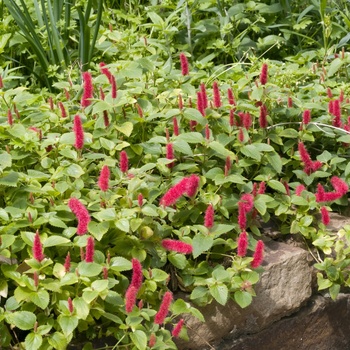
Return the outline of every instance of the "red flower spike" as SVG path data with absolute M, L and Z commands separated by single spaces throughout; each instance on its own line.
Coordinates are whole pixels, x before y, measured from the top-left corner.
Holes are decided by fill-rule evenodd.
M 109 187 L 110 170 L 109 169 L 107 165 L 104 165 L 101 170 L 99 178 L 98 183 L 99 188 L 103 191 L 107 191 Z
M 195 131 L 195 130 L 197 123 L 196 121 L 192 120 L 190 122 L 190 131 Z
M 179 127 L 178 122 L 176 117 L 174 117 L 173 120 L 173 132 L 174 136 L 178 136 L 179 134 Z
M 71 297 L 69 297 L 67 301 L 68 303 L 68 309 L 71 315 L 73 313 L 74 309 L 73 303 Z
M 252 268 L 256 268 L 260 266 L 263 260 L 264 246 L 264 245 L 263 241 L 259 240 L 257 243 L 254 254 L 253 255 L 253 260 L 251 263 Z
M 150 336 L 149 343 L 148 341 L 148 346 L 151 348 L 153 348 L 156 343 L 156 341 L 157 339 L 155 334 L 153 332 Z
M 333 176 L 330 181 L 338 195 L 340 196 L 339 198 L 347 193 L 349 188 L 347 184 L 341 179 L 339 177 Z
M 290 196 L 290 191 L 289 186 L 287 182 L 288 181 L 283 181 L 283 184 L 285 188 L 286 192 L 287 195 Z
M 334 117 L 332 121 L 332 125 L 336 127 L 340 127 L 342 126 L 341 117 L 341 111 L 340 104 L 339 100 L 334 100 L 333 103 L 333 113 Z
M 302 192 L 306 189 L 304 185 L 301 184 L 297 186 L 295 192 L 296 195 L 299 196 L 300 196 Z
M 36 271 L 33 273 L 33 277 L 34 283 L 35 288 L 37 288 L 39 284 L 39 277 L 37 272 Z
M 218 85 L 219 84 L 215 81 L 214 80 L 213 87 L 213 99 L 214 107 L 218 108 L 221 107 L 222 104 L 221 103 L 220 93 Z
M 210 204 L 207 208 L 205 213 L 204 222 L 204 226 L 209 229 L 213 227 L 214 223 L 214 209 L 212 204 Z
M 62 118 L 66 118 L 67 116 L 67 114 L 63 103 L 62 102 L 58 102 L 58 105 L 61 112 L 61 116 Z
M 169 189 L 165 194 L 160 200 L 160 205 L 166 206 L 170 206 L 174 204 L 181 196 L 187 192 L 187 185 L 188 179 L 184 177 L 181 181 Z
M 328 113 L 333 115 L 334 111 L 334 101 L 332 100 L 330 100 L 328 104 Z
M 108 113 L 109 112 L 105 110 L 104 112 L 103 110 L 103 118 L 105 127 L 108 127 L 110 123 L 109 120 Z
M 230 109 L 229 124 L 231 127 L 235 126 L 236 123 L 235 122 L 234 109 Z
M 84 82 L 83 89 L 83 95 L 81 99 L 81 105 L 83 108 L 88 107 L 91 103 L 92 102 L 91 100 L 93 97 L 93 90 L 92 77 L 90 73 L 88 72 L 84 72 L 83 71 L 82 76 Z
M 210 131 L 209 126 L 210 125 L 206 124 L 205 129 L 205 136 L 206 140 L 209 140 L 210 138 Z
M 182 318 L 175 326 L 172 331 L 172 335 L 174 338 L 178 337 L 180 333 L 184 323 L 184 321 Z
M 288 97 L 288 101 L 287 105 L 288 103 L 288 108 L 292 108 L 293 106 L 293 101 L 291 97 Z
M 311 119 L 311 114 L 310 110 L 306 110 L 303 112 L 302 121 L 304 125 L 306 125 L 310 123 Z
M 246 211 L 245 206 L 243 202 L 239 202 L 238 205 L 238 223 L 241 230 L 245 230 L 246 228 L 247 221 L 246 216 Z
M 244 231 L 242 231 L 239 236 L 238 238 L 237 251 L 237 255 L 241 257 L 245 257 L 247 252 L 248 244 L 248 236 L 246 232 Z
M 339 100 L 341 104 L 344 100 L 344 92 L 342 89 L 340 92 L 339 99 Z
M 181 241 L 169 239 L 165 239 L 163 240 L 162 241 L 162 245 L 166 250 L 173 251 L 184 254 L 191 254 L 193 250 L 193 249 L 192 245 L 189 244 Z
M 117 96 L 117 86 L 115 77 L 112 75 L 110 83 L 111 83 L 111 95 L 114 100 Z
M 50 110 L 53 110 L 54 109 L 54 105 L 52 97 L 49 97 L 48 102 L 49 102 L 49 106 Z
M 64 91 L 66 99 L 66 100 L 70 100 L 70 96 L 69 91 L 65 88 L 64 87 Z
M 230 156 L 227 156 L 226 158 L 225 165 L 228 173 L 230 171 L 232 163 L 231 164 L 231 160 Z
M 266 183 L 263 181 L 262 181 L 259 186 L 259 188 L 257 194 L 264 194 L 266 190 Z
M 259 123 L 261 128 L 266 128 L 268 124 L 267 121 L 267 109 L 265 105 L 261 105 L 260 108 Z
M 260 76 L 260 81 L 261 85 L 266 85 L 268 76 L 268 66 L 265 62 L 262 66 Z
M 299 142 L 298 146 L 298 150 L 302 161 L 304 164 L 304 172 L 309 175 L 314 172 L 318 170 L 322 165 L 323 164 L 319 161 L 312 161 L 311 158 L 304 145 L 302 142 Z
M 244 142 L 244 133 L 242 128 L 240 126 L 238 134 L 238 141 L 242 143 Z
M 234 105 L 236 105 L 236 102 L 235 101 L 233 92 L 231 88 L 228 88 L 227 92 L 228 98 L 228 100 L 229 104 Z
M 181 70 L 181 74 L 184 76 L 189 75 L 189 67 L 188 60 L 185 54 L 184 53 L 180 53 L 180 58 Z
M 168 143 L 166 146 L 166 159 L 171 160 L 173 160 L 175 158 L 174 155 L 173 145 L 172 143 Z M 175 162 L 170 162 L 172 163 L 167 164 L 168 169 L 169 168 L 173 168 L 175 164 Z
M 186 194 L 190 197 L 194 197 L 197 192 L 199 184 L 200 179 L 199 176 L 193 174 L 190 177 L 186 178 Z
M 136 288 L 132 285 L 130 285 L 127 290 L 125 296 L 126 301 L 125 302 L 125 308 L 127 313 L 131 313 L 136 303 L 137 293 L 138 292 Z
M 240 115 L 243 127 L 244 127 L 248 130 L 251 127 L 252 123 L 252 119 L 250 113 L 241 113 L 241 115 Z
M 197 92 L 197 108 L 200 113 L 201 113 L 204 118 L 205 115 L 205 110 L 204 105 L 203 96 L 201 92 Z
M 203 105 L 204 111 L 207 107 L 208 109 L 208 99 L 207 94 L 206 87 L 204 83 L 202 83 L 200 84 L 200 88 L 201 96 L 203 101 Z
M 136 105 L 136 106 L 138 114 L 140 118 L 143 118 L 143 111 L 141 107 L 137 102 Z
M 321 206 L 320 212 L 321 210 L 322 223 L 326 226 L 330 223 L 330 219 L 329 214 L 327 208 L 323 206 L 322 208 Z
M 75 115 L 74 120 L 73 129 L 75 136 L 75 143 L 74 145 L 77 150 L 81 150 L 83 148 L 84 144 L 84 133 L 81 119 L 79 115 Z
M 159 325 L 163 323 L 169 311 L 169 308 L 171 303 L 173 299 L 172 293 L 169 291 L 167 291 L 164 295 L 162 302 L 160 306 L 159 310 L 155 316 L 155 318 L 154 323 Z
M 126 173 L 128 170 L 128 157 L 126 152 L 125 151 L 121 151 L 120 154 L 120 160 L 119 158 L 120 164 L 120 169 L 122 173 Z
M 94 238 L 90 236 L 89 236 L 87 240 L 86 252 L 85 257 L 85 262 L 90 263 L 92 263 L 94 259 Z
M 0 89 L 2 89 L 4 87 L 3 82 L 2 76 L 0 76 Z
M 254 183 L 253 186 L 252 192 L 251 192 L 254 197 L 256 197 L 257 193 L 257 183 Z
M 330 98 L 334 97 L 333 96 L 331 89 L 328 87 L 327 90 L 327 96 Z
M 68 201 L 68 205 L 71 210 L 75 215 L 76 216 L 78 221 L 77 232 L 78 235 L 82 235 L 86 233 L 88 225 L 91 220 L 90 216 L 87 209 L 86 208 L 78 199 L 73 197 Z
M 39 262 L 41 262 L 44 258 L 42 243 L 41 244 L 39 233 L 37 230 L 35 234 L 33 244 L 32 251 L 34 259 L 35 259 Z
M 184 109 L 183 108 L 183 103 L 182 96 L 180 93 L 178 96 L 178 105 L 180 110 Z
M 142 268 L 142 266 L 138 259 L 133 258 L 132 261 L 132 279 L 130 285 L 134 286 L 136 288 L 137 292 L 141 287 L 143 279 Z
M 142 207 L 143 203 L 143 196 L 140 192 L 138 195 L 138 203 L 139 207 Z
M 70 271 L 71 265 L 71 261 L 70 252 L 68 252 L 66 256 L 64 266 L 66 274 L 67 273 Z
M 100 98 L 102 101 L 105 100 L 105 94 L 102 88 L 102 87 L 99 88 L 100 94 Z
M 11 109 L 8 109 L 7 115 L 8 123 L 11 127 L 13 124 L 13 119 Z

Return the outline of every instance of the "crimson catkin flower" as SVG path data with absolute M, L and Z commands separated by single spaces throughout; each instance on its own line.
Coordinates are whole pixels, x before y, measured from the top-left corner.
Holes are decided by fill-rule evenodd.
M 153 332 L 150 336 L 149 343 L 148 341 L 148 346 L 151 348 L 153 348 L 156 343 L 156 341 L 157 339 L 155 334 Z
M 248 212 L 252 210 L 253 206 L 254 197 L 250 194 L 245 194 L 241 196 L 241 199 L 238 204 L 238 223 L 241 230 L 245 230 L 246 228 L 247 220 L 246 216 Z
M 206 140 L 209 140 L 210 138 L 210 131 L 209 126 L 210 125 L 206 124 L 205 129 L 205 136 Z
M 180 93 L 178 96 L 178 105 L 180 110 L 184 109 L 183 108 L 183 101 L 182 96 Z
M 174 117 L 173 120 L 173 132 L 174 136 L 178 136 L 179 134 L 179 127 L 178 122 L 176 117 Z
M 333 113 L 334 117 L 332 121 L 332 125 L 336 127 L 341 127 L 342 125 L 341 118 L 341 114 L 340 101 L 338 100 L 334 100 L 333 103 Z
M 333 96 L 331 89 L 328 87 L 327 90 L 327 96 L 330 98 L 334 97 Z
M 293 106 L 293 101 L 292 97 L 288 97 L 288 103 L 287 101 L 288 108 L 292 108 Z
M 108 279 L 108 269 L 105 265 L 103 268 L 103 277 L 104 279 Z
M 196 125 L 197 127 L 197 122 L 193 120 L 190 120 L 190 131 L 195 131 Z
M 214 80 L 213 87 L 213 99 L 214 107 L 218 108 L 221 107 L 221 102 L 220 93 L 218 85 L 219 84 L 215 81 Z
M 309 111 L 308 109 L 303 112 L 302 120 L 304 125 L 306 125 L 310 123 L 311 119 L 311 114 L 310 109 Z
M 297 186 L 295 192 L 296 195 L 299 196 L 300 196 L 302 192 L 306 189 L 304 185 L 301 184 Z
M 101 62 L 99 65 L 100 67 L 101 73 L 105 75 L 108 79 L 109 83 L 111 84 L 111 88 L 112 92 L 111 91 L 112 98 L 116 98 L 117 96 L 117 91 L 116 82 L 115 78 L 106 66 L 105 63 Z
M 187 58 L 185 54 L 184 53 L 180 53 L 180 58 L 181 70 L 181 74 L 184 76 L 189 75 L 189 66 Z
M 229 104 L 234 105 L 236 104 L 235 101 L 233 92 L 231 88 L 228 88 L 227 92 L 228 98 L 228 100 Z
M 197 92 L 197 107 L 198 111 L 203 115 L 201 116 L 205 116 L 205 110 L 203 98 L 203 94 L 201 92 Z
M 33 244 L 32 251 L 34 259 L 35 259 L 39 262 L 41 262 L 44 258 L 42 243 L 41 244 L 39 233 L 37 230 L 35 234 Z
M 103 112 L 103 118 L 105 127 L 108 127 L 110 123 L 109 121 L 108 112 L 109 111 L 105 110 Z
M 167 206 L 173 205 L 183 194 L 187 193 L 187 185 L 188 179 L 184 177 L 181 181 L 169 189 L 165 194 L 160 200 L 160 205 Z
M 243 127 L 244 127 L 248 130 L 252 125 L 252 119 L 250 113 L 246 112 L 248 113 L 245 113 L 241 114 L 241 118 Z
M 266 183 L 263 181 L 262 181 L 259 186 L 257 193 L 258 194 L 264 194 L 266 190 Z
M 242 128 L 240 126 L 238 133 L 238 141 L 242 143 L 244 142 L 244 133 Z
M 154 323 L 159 325 L 163 323 L 169 311 L 169 308 L 171 303 L 173 299 L 172 293 L 169 291 L 167 291 L 164 295 L 162 302 L 158 311 L 155 317 Z
M 169 239 L 166 239 L 162 240 L 162 247 L 168 250 L 173 251 L 184 254 L 188 254 L 192 253 L 193 249 L 192 245 L 181 241 Z
M 268 66 L 265 62 L 262 66 L 260 76 L 260 81 L 261 85 L 265 85 L 267 83 L 268 71 Z
M 172 143 L 168 143 L 166 146 L 166 159 L 171 160 L 173 160 L 175 158 L 174 155 L 173 145 Z M 175 163 L 176 162 L 172 162 L 166 165 L 168 166 L 166 167 L 170 168 L 174 167 Z
M 197 192 L 199 184 L 200 179 L 198 175 L 195 175 L 193 174 L 189 177 L 185 179 L 187 179 L 186 184 L 186 194 L 190 197 L 194 197 Z
M 325 202 L 332 201 L 336 200 L 340 198 L 348 192 L 348 186 L 344 181 L 339 178 L 335 176 L 334 175 L 330 181 L 335 191 L 331 192 L 326 192 L 321 184 L 319 184 L 318 183 L 316 195 L 315 193 L 317 203 L 318 202 Z
M 55 109 L 54 108 L 54 105 L 52 97 L 50 96 L 48 100 L 49 104 L 50 111 L 51 110 Z
M 259 123 L 261 128 L 266 128 L 268 124 L 267 121 L 267 109 L 265 105 L 264 104 L 260 106 L 260 108 Z
M 68 201 L 68 205 L 71 210 L 75 215 L 76 216 L 78 221 L 77 232 L 78 235 L 82 235 L 86 233 L 87 231 L 87 227 L 91 219 L 87 209 L 86 208 L 78 199 L 73 197 Z
M 143 197 L 142 193 L 139 193 L 138 196 L 138 204 L 141 208 L 143 204 Z
M 81 119 L 79 115 L 75 115 L 74 120 L 73 129 L 75 136 L 75 143 L 74 145 L 77 150 L 81 150 L 83 148 L 84 144 L 84 133 Z
M 142 284 L 143 278 L 142 270 L 142 266 L 139 260 L 135 258 L 133 258 L 132 261 L 132 279 L 130 285 L 134 286 L 138 292 Z
M 13 119 L 11 109 L 8 109 L 7 114 L 8 123 L 11 127 L 13 124 Z
M 93 97 L 93 90 L 92 77 L 90 73 L 88 72 L 83 72 L 82 75 L 84 83 L 83 90 L 83 95 L 81 99 L 81 106 L 85 108 L 86 107 L 88 107 L 91 103 L 92 102 L 91 100 Z
M 71 297 L 69 297 L 67 301 L 68 305 L 68 309 L 71 315 L 73 313 L 74 309 L 73 303 Z
M 248 236 L 246 232 L 244 231 L 242 231 L 239 236 L 238 238 L 237 249 L 237 255 L 241 257 L 242 257 L 246 256 L 248 245 Z
M 66 273 L 70 271 L 71 263 L 70 252 L 68 252 L 65 259 L 64 265 L 65 271 Z
M 125 151 L 121 151 L 120 154 L 120 160 L 119 158 L 120 164 L 120 168 L 121 172 L 126 173 L 128 170 L 128 157 L 126 152 Z
M 320 210 L 321 212 L 322 223 L 326 226 L 330 223 L 330 219 L 329 214 L 327 208 L 323 206 Z
M 303 142 L 299 142 L 298 147 L 298 149 L 301 159 L 304 164 L 304 172 L 309 175 L 314 172 L 318 170 L 322 165 L 323 164 L 319 161 L 312 161 L 311 158 L 304 145 Z
M 203 103 L 203 107 L 204 109 L 208 108 L 208 99 L 207 94 L 206 87 L 204 83 L 201 83 L 200 86 L 200 90 Z
M 61 112 L 61 116 L 62 118 L 66 118 L 67 116 L 67 114 L 63 103 L 60 101 L 59 103 L 58 101 L 58 105 L 59 107 Z
M 174 327 L 172 331 L 172 336 L 176 338 L 177 337 L 178 337 L 180 333 L 184 323 L 184 321 L 182 318 Z
M 214 221 L 214 209 L 212 204 L 210 204 L 207 208 L 205 213 L 204 222 L 204 226 L 208 228 L 209 229 L 213 227 Z
M 89 236 L 87 240 L 87 243 L 85 257 L 85 262 L 90 263 L 92 263 L 94 259 L 94 238 L 90 236 Z
M 130 285 L 127 290 L 125 296 L 126 301 L 125 302 L 125 308 L 127 313 L 131 313 L 133 308 L 134 307 L 136 303 L 136 299 L 138 290 L 132 285 Z
M 66 100 L 70 100 L 70 96 L 69 91 L 65 88 L 64 87 L 64 91 L 66 99 Z
M 234 109 L 230 109 L 229 120 L 229 124 L 231 127 L 235 126 L 235 118 L 234 114 L 235 110 Z
M 104 165 L 101 170 L 99 178 L 98 183 L 99 188 L 103 191 L 107 191 L 109 187 L 109 183 L 110 173 L 109 167 L 106 165 Z
M 260 266 L 263 260 L 264 246 L 264 245 L 263 241 L 259 240 L 257 243 L 254 254 L 253 255 L 253 261 L 251 262 L 251 266 L 254 268 L 256 268 Z

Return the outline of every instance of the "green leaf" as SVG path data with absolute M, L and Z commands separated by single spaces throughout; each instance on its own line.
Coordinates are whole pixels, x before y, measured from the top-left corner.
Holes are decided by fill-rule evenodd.
M 119 126 L 117 125 L 115 125 L 115 127 L 118 131 L 122 133 L 128 137 L 130 136 L 133 130 L 133 124 L 130 122 L 126 122 Z
M 252 295 L 249 293 L 245 291 L 239 291 L 241 290 L 234 292 L 234 298 L 238 305 L 242 308 L 244 308 L 250 305 L 252 301 Z
M 141 211 L 144 215 L 149 216 L 155 217 L 159 216 L 158 211 L 157 213 L 156 207 L 155 205 L 151 205 L 147 204 L 148 205 L 143 206 L 141 210 Z
M 147 346 L 147 337 L 145 333 L 143 331 L 139 330 L 135 330 L 134 332 L 130 334 L 130 337 L 134 344 L 137 348 L 139 350 L 146 350 Z
M 31 293 L 30 299 L 33 303 L 39 307 L 44 310 L 48 305 L 50 300 L 49 293 L 45 290 L 39 290 L 39 291 Z
M 79 319 L 81 319 L 85 320 L 88 316 L 90 312 L 90 308 L 87 302 L 81 297 L 77 297 L 73 299 L 73 304 L 75 312 L 75 313 Z M 108 281 L 107 280 L 103 280 L 103 282 L 106 281 L 108 285 Z
M 242 147 L 240 151 L 241 151 L 241 153 L 248 157 L 249 157 L 259 162 L 260 162 L 261 158 L 261 154 L 260 153 L 254 145 L 246 145 Z
M 127 271 L 132 269 L 132 262 L 122 257 L 115 257 L 111 259 L 111 269 L 115 271 Z
M 100 212 L 93 214 L 94 217 L 100 221 L 108 221 L 115 220 L 116 218 L 116 212 L 114 208 L 108 208 L 106 209 L 102 209 Z
M 196 258 L 201 254 L 206 251 L 207 251 L 212 247 L 213 243 L 213 237 L 201 234 L 197 234 L 193 239 L 192 241 L 193 251 L 193 257 Z
M 113 314 L 107 312 L 103 312 L 102 317 L 104 317 L 108 319 L 117 324 L 123 324 L 122 320 L 117 316 Z
M 227 303 L 228 297 L 228 289 L 226 285 L 225 284 L 221 284 L 217 283 L 208 287 L 210 288 L 209 289 L 210 293 L 216 301 L 222 305 L 224 305 Z
M 0 154 L 0 171 L 2 172 L 5 168 L 13 166 L 12 165 L 12 158 L 10 154 L 6 152 L 4 152 Z
M 277 153 L 273 152 L 274 153 L 270 153 L 266 156 L 269 163 L 278 174 L 281 173 L 282 169 L 282 162 L 281 158 Z
M 62 314 L 58 316 L 57 320 L 61 328 L 63 333 L 66 337 L 70 336 L 78 325 L 78 318 L 75 316 L 69 315 L 71 316 L 63 315 Z
M 336 299 L 339 293 L 341 285 L 336 283 L 334 283 L 329 289 L 329 291 L 330 295 L 333 300 L 337 300 Z
M 105 221 L 99 223 L 92 221 L 88 224 L 88 230 L 93 236 L 96 240 L 101 241 L 101 240 L 106 233 L 108 232 L 109 226 L 109 222 Z
M 67 228 L 67 225 L 61 220 L 56 217 L 50 217 L 48 223 L 49 221 L 49 224 L 55 227 L 64 228 L 64 229 Z
M 286 190 L 284 185 L 280 182 L 276 180 L 269 180 L 267 183 L 268 186 L 273 189 L 284 194 L 286 194 Z
M 201 298 L 206 295 L 209 291 L 207 287 L 203 286 L 198 286 L 194 288 L 190 296 L 191 301 L 192 300 L 196 299 Z
M 153 269 L 152 270 L 152 280 L 154 280 L 156 282 L 163 282 L 167 280 L 169 276 L 165 271 L 155 268 Z
M 128 233 L 130 229 L 129 221 L 128 219 L 122 218 L 115 222 L 115 226 L 120 230 L 124 232 Z
M 181 254 L 169 254 L 168 257 L 167 257 L 171 264 L 175 266 L 175 267 L 179 269 L 183 269 L 186 267 L 187 263 L 187 259 L 185 255 Z
M 84 171 L 79 165 L 75 164 L 71 164 L 66 170 L 66 174 L 72 177 L 77 178 L 81 177 L 85 172 Z
M 4 249 L 10 246 L 15 242 L 16 238 L 16 236 L 15 235 L 11 235 L 3 234 L 5 235 L 1 235 L 1 243 L 0 248 L 3 249 Z
M 34 313 L 27 311 L 16 311 L 5 316 L 7 322 L 11 325 L 13 325 L 18 328 L 22 330 L 30 330 L 34 328 L 34 325 L 36 321 L 36 316 Z
M 229 156 L 233 157 L 235 156 L 232 152 L 227 149 L 220 143 L 216 141 L 213 141 L 208 144 L 209 148 L 210 148 L 216 152 L 220 158 L 225 159 Z
M 45 248 L 54 246 L 67 245 L 67 243 L 71 243 L 71 241 L 65 237 L 59 236 L 54 235 L 47 238 L 43 243 L 43 247 Z
M 39 334 L 31 332 L 31 333 L 28 334 L 25 339 L 25 348 L 28 349 L 35 350 L 39 349 L 42 343 L 42 336 Z
M 179 152 L 186 155 L 192 156 L 193 154 L 192 150 L 188 143 L 186 141 L 177 139 L 177 140 L 173 142 L 174 150 L 177 152 Z
M 178 136 L 177 135 L 177 140 L 182 140 L 188 143 L 202 143 L 204 140 L 204 138 L 202 134 L 198 132 L 191 132 L 187 133 L 183 133 Z
M 339 69 L 340 69 L 344 62 L 344 60 L 340 58 L 335 58 L 331 63 L 327 71 L 327 75 L 328 77 L 332 77 L 335 73 L 337 73 Z
M 65 350 L 67 347 L 67 339 L 63 334 L 59 332 L 55 332 L 55 333 L 51 335 L 48 339 L 49 344 L 55 349 L 60 350 Z
M 214 234 L 216 238 L 223 234 L 227 233 L 233 230 L 234 230 L 235 226 L 234 225 L 222 224 L 217 224 L 211 229 L 211 233 L 213 236 Z
M 321 273 L 317 273 L 317 276 L 318 290 L 323 290 L 331 287 L 333 283 L 329 279 L 325 279 L 322 275 Z
M 102 270 L 102 266 L 96 263 L 92 262 L 93 263 L 88 263 L 84 261 L 83 261 L 78 264 L 78 271 L 81 276 L 89 277 L 93 277 L 98 275 L 100 274 Z
M 19 174 L 15 172 L 12 172 L 7 175 L 1 178 L 0 179 L 0 185 L 14 187 L 16 187 L 19 179 Z

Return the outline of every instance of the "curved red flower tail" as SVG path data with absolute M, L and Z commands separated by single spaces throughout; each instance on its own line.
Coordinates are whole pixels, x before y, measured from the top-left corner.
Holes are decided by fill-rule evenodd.
M 221 107 L 222 104 L 221 103 L 220 93 L 218 85 L 219 84 L 215 81 L 214 80 L 213 87 L 213 99 L 214 107 L 218 108 Z
M 193 246 L 192 245 L 181 241 L 169 239 L 166 239 L 162 240 L 162 247 L 168 250 L 173 251 L 184 254 L 191 254 L 193 250 Z
M 168 143 L 166 146 L 166 159 L 170 160 L 174 160 L 175 157 L 174 154 L 173 145 L 172 143 Z M 169 168 L 173 168 L 175 164 L 175 162 L 174 161 L 172 162 L 167 164 L 168 169 Z
M 248 236 L 246 232 L 244 231 L 242 232 L 241 232 L 238 239 L 237 254 L 237 255 L 241 257 L 245 257 L 247 253 L 248 243 Z
M 79 115 L 75 115 L 73 125 L 73 129 L 75 136 L 75 143 L 74 145 L 77 150 L 81 150 L 83 148 L 84 144 L 84 133 L 81 119 Z
M 188 60 L 185 54 L 184 53 L 180 53 L 180 58 L 181 70 L 181 74 L 184 76 L 189 75 L 189 67 Z
M 174 204 L 181 196 L 187 192 L 187 187 L 188 179 L 184 177 L 181 181 L 169 189 L 165 194 L 160 200 L 160 205 L 166 206 L 170 206 Z
M 322 206 L 320 210 L 321 214 L 322 223 L 326 226 L 330 223 L 330 218 L 329 213 L 326 207 Z
M 109 183 L 110 173 L 109 167 L 106 165 L 104 165 L 101 170 L 99 178 L 98 183 L 99 188 L 103 191 L 107 191 L 109 187 Z
M 182 329 L 184 322 L 184 321 L 182 318 L 174 327 L 172 331 L 172 335 L 174 338 L 178 337 Z
M 259 240 L 257 243 L 253 257 L 253 261 L 251 262 L 251 266 L 254 268 L 256 268 L 260 266 L 263 260 L 264 246 L 264 245 L 263 241 Z
M 204 83 L 201 83 L 200 86 L 200 90 L 202 98 L 203 105 L 204 111 L 207 107 L 208 109 L 208 99 L 207 94 L 206 87 Z
M 207 208 L 205 213 L 204 222 L 204 226 L 209 229 L 213 227 L 214 223 L 214 209 L 212 204 L 210 204 Z
M 38 230 L 37 230 L 35 235 L 34 238 L 32 250 L 33 256 L 38 262 L 41 262 L 44 258 L 43 249 Z
M 300 196 L 303 191 L 306 190 L 305 186 L 301 184 L 297 186 L 295 190 L 295 194 L 298 196 Z
M 173 299 L 172 293 L 169 291 L 167 291 L 164 295 L 162 302 L 160 306 L 159 310 L 155 316 L 155 318 L 154 323 L 159 325 L 163 323 L 169 311 L 170 306 Z
M 94 259 L 94 251 L 95 253 L 94 246 L 94 238 L 90 236 L 91 237 L 88 237 L 86 249 L 85 258 L 85 262 L 90 263 L 92 263 Z
M 262 66 L 260 76 L 260 81 L 261 85 L 265 85 L 267 83 L 268 73 L 268 67 L 267 63 L 264 63 Z
M 310 123 L 311 119 L 311 111 L 307 109 L 308 110 L 306 110 L 303 112 L 302 121 L 304 125 L 306 125 Z
M 83 95 L 81 99 L 81 106 L 85 108 L 86 107 L 88 107 L 91 103 L 92 102 L 91 100 L 93 97 L 93 90 L 92 77 L 90 73 L 88 72 L 83 72 L 82 75 L 84 83 L 83 90 Z
M 128 170 L 128 157 L 126 152 L 125 151 L 121 151 L 120 154 L 120 168 L 121 172 L 126 173 Z
M 130 285 L 135 287 L 137 291 L 141 288 L 142 282 L 143 281 L 142 266 L 138 259 L 134 258 L 132 260 L 132 277 Z
M 186 193 L 189 197 L 193 197 L 196 195 L 198 188 L 200 179 L 198 175 L 194 175 L 194 174 L 187 178 L 186 177 L 186 181 L 185 181 L 187 185 L 186 188 Z
M 64 265 L 65 271 L 66 273 L 70 271 L 71 266 L 71 262 L 70 253 L 69 251 L 66 256 Z
M 125 308 L 127 313 L 131 313 L 133 309 L 133 308 L 136 304 L 136 300 L 138 291 L 133 285 L 130 285 L 126 292 L 125 297 Z
M 76 216 L 78 221 L 77 232 L 78 235 L 82 235 L 86 233 L 88 225 L 91 220 L 90 216 L 87 209 L 86 208 L 78 199 L 73 197 L 68 201 L 68 205 L 71 210 L 75 215 Z

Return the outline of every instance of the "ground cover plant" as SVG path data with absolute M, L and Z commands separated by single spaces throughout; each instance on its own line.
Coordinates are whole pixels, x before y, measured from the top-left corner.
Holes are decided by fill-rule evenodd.
M 350 55 L 345 49 L 325 48 L 302 52 L 285 62 L 257 59 L 253 54 L 246 60 L 228 64 L 218 64 L 214 57 L 203 61 L 192 56 L 189 50 L 164 49 L 167 38 L 140 37 L 114 61 L 111 53 L 123 44 L 114 37 L 120 32 L 107 26 L 101 32 L 97 46 L 106 50 L 106 64 L 102 59 L 91 63 L 90 70 L 68 69 L 56 76 L 51 91 L 18 83 L 18 70 L 5 67 L 1 72 L 0 161 L 0 343 L 2 347 L 34 349 L 63 349 L 83 341 L 87 350 L 101 338 L 113 339 L 110 348 L 133 349 L 176 349 L 175 338 L 187 338 L 184 317 L 188 313 L 203 320 L 195 305 L 206 305 L 214 300 L 223 305 L 231 300 L 246 308 L 252 301 L 262 267 L 265 237 L 262 224 L 275 220 L 283 235 L 295 234 L 305 239 L 315 257 L 320 291 L 327 288 L 334 299 L 341 287 L 349 287 L 349 227 L 345 227 L 336 236 L 328 231 L 329 211 L 346 208 L 350 167 L 348 163 L 350 138 L 348 70 Z M 176 297 L 176 291 L 187 292 L 192 303 Z M 150 28 L 154 25 L 158 18 L 152 14 Z

